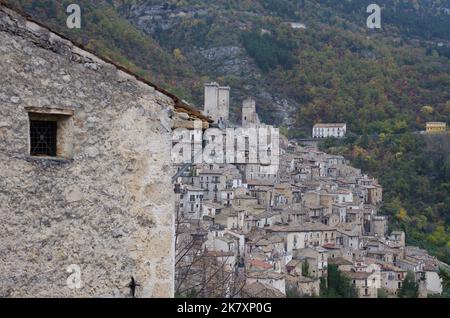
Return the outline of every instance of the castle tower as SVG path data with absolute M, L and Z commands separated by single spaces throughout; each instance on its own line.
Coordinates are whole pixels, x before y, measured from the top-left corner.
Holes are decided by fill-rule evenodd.
M 252 98 L 248 98 L 243 101 L 242 114 L 242 127 L 245 128 L 252 127 L 256 126 L 260 124 L 260 121 L 258 116 L 256 112 L 256 103 L 254 99 Z
M 223 122 L 228 122 L 229 116 L 230 87 L 219 87 L 219 119 Z
M 209 116 L 215 120 L 217 116 L 218 104 L 218 98 L 219 84 L 214 82 L 210 83 L 205 83 L 204 88 L 204 115 Z
M 203 86 L 205 87 L 204 114 L 211 117 L 215 123 L 226 123 L 229 118 L 229 105 L 230 91 L 230 87 L 221 87 L 216 81 L 211 83 L 207 83 Z

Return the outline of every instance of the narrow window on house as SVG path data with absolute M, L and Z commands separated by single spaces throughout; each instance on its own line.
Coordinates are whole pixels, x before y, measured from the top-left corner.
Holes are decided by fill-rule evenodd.
M 73 111 L 69 110 L 29 107 L 27 107 L 29 123 L 29 153 L 31 156 L 42 157 L 55 157 L 68 158 L 72 157 L 73 146 L 72 127 L 72 120 Z
M 30 155 L 35 156 L 51 156 L 55 157 L 57 154 L 57 121 L 32 120 L 30 117 Z

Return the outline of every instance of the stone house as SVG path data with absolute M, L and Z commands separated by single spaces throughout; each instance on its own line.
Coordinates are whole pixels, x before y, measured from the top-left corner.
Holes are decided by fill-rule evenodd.
M 284 294 L 286 294 L 286 286 L 285 275 L 283 274 L 270 271 L 265 271 L 263 272 L 258 271 L 254 272 L 250 272 L 246 274 L 246 283 L 251 284 L 256 282 L 264 284 L 272 287 Z
M 174 119 L 179 111 L 208 120 L 175 96 L 142 79 L 123 68 L 86 50 L 15 10 L 0 2 L 0 140 L 0 168 L 2 175 L 0 182 L 0 220 L 1 228 L 0 297 L 130 297 L 131 276 L 139 286 L 136 290 L 136 297 L 174 297 L 174 194 L 171 177 L 175 172 L 171 163 L 172 132 Z
M 193 179 L 194 186 L 205 190 L 205 199 L 210 201 L 217 202 L 221 202 L 222 198 L 221 191 L 226 188 L 226 178 L 223 173 L 225 171 L 222 169 L 215 169 L 214 167 L 210 167 L 213 169 L 201 169 Z
M 241 293 L 241 298 L 272 298 L 270 299 L 277 298 L 286 298 L 286 295 L 277 289 L 269 285 L 259 282 L 253 282 L 245 285 Z
M 416 273 L 416 279 L 419 284 L 419 294 L 423 297 L 427 297 L 427 295 L 442 294 L 443 290 L 442 279 L 439 274 L 436 270 L 427 269 L 425 266 L 424 270 L 420 271 Z
M 379 271 L 377 276 L 377 272 L 341 272 L 349 278 L 352 284 L 356 290 L 359 298 L 377 298 L 378 294 L 379 282 L 380 282 Z
M 203 207 L 202 215 L 204 216 L 208 216 L 212 218 L 215 218 L 215 216 L 221 213 L 223 207 L 219 204 L 209 201 L 203 201 L 202 205 Z
M 346 221 L 346 210 L 347 206 L 345 204 L 335 203 L 332 206 L 332 213 L 333 215 L 337 215 L 339 218 L 339 222 L 341 223 L 345 223 Z
M 402 258 L 398 258 L 395 263 L 395 265 L 399 267 L 408 271 L 416 272 L 423 271 L 423 270 L 425 266 L 425 262 L 422 260 L 407 256 L 408 257 Z
M 309 275 L 318 278 L 327 276 L 328 258 L 328 250 L 320 247 L 313 247 L 309 248 L 299 249 L 295 251 L 294 256 L 295 257 L 301 256 L 305 257 L 309 265 Z M 306 272 L 302 274 L 306 276 Z
M 180 211 L 184 219 L 201 219 L 203 215 L 203 211 L 204 189 L 196 188 L 192 186 L 186 186 L 181 195 L 180 196 Z
M 338 229 L 337 232 L 337 241 L 341 246 L 346 247 L 353 249 L 362 249 L 363 245 L 363 243 L 358 232 L 354 231 L 350 231 L 342 229 Z
M 273 226 L 267 229 L 266 231 L 286 235 L 286 251 L 291 254 L 293 250 L 298 249 L 316 246 L 321 246 L 328 243 L 335 243 L 336 237 L 336 230 L 321 223 L 308 222 L 300 225 L 278 226 Z
M 291 259 L 286 265 L 286 271 L 289 275 L 300 276 L 302 275 L 302 270 L 303 264 L 302 260 L 298 259 Z
M 286 284 L 288 289 L 292 289 L 296 290 L 299 296 L 302 297 L 309 296 L 307 297 L 315 296 L 319 295 L 320 291 L 320 279 L 301 276 L 295 275 L 288 275 L 286 278 Z
M 399 290 L 402 286 L 403 281 L 406 277 L 407 271 L 388 263 L 380 262 L 381 270 L 380 274 L 381 276 L 381 286 L 388 294 L 393 295 L 397 295 Z
M 349 260 L 342 257 L 334 257 L 336 258 L 332 258 L 328 259 L 328 264 L 332 265 L 336 265 L 340 271 L 345 271 L 350 272 L 353 268 L 353 262 Z
M 380 185 L 376 184 L 374 185 L 363 186 L 363 189 L 364 201 L 366 204 L 377 205 L 382 202 L 382 188 Z

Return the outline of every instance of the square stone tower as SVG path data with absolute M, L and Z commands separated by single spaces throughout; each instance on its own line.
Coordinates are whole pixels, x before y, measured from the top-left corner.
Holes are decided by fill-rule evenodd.
M 205 89 L 204 110 L 204 114 L 212 118 L 215 123 L 224 123 L 228 122 L 229 116 L 229 105 L 230 91 L 230 87 L 221 87 L 216 81 L 211 83 L 207 83 L 204 85 Z
M 257 113 L 256 112 L 256 103 L 254 99 L 252 98 L 248 98 L 243 101 L 242 114 L 242 127 L 245 128 L 255 127 L 259 125 L 260 123 L 259 117 Z

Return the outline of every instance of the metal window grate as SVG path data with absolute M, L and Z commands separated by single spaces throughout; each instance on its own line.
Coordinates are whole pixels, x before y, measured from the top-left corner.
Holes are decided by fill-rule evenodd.
M 34 156 L 56 156 L 57 136 L 57 122 L 53 121 L 46 121 L 30 120 L 30 154 Z

